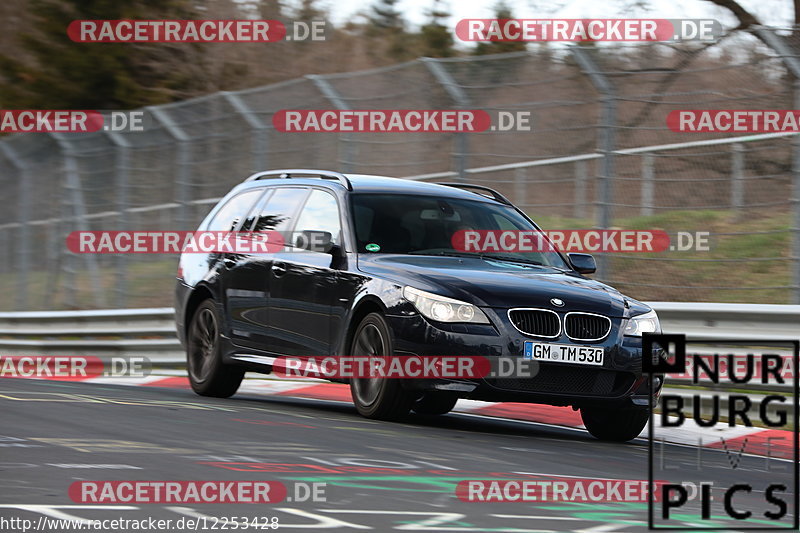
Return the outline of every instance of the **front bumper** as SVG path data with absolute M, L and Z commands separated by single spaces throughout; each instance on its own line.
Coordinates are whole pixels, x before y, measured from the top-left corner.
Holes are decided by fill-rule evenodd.
M 601 342 L 577 343 L 564 336 L 556 339 L 543 339 L 521 333 L 513 327 L 507 317 L 505 309 L 482 308 L 491 321 L 492 325 L 434 323 L 417 314 L 386 316 L 393 333 L 394 351 L 396 355 L 436 356 L 480 356 L 491 358 L 523 359 L 525 341 L 600 347 L 605 351 L 603 366 L 594 366 L 565 363 L 543 362 L 536 364 L 534 376 L 526 377 L 487 377 L 476 379 L 450 379 L 402 380 L 407 387 L 419 390 L 452 391 L 465 398 L 490 401 L 520 402 L 579 407 L 589 404 L 614 404 L 625 407 L 647 407 L 650 391 L 657 397 L 663 384 L 663 376 L 653 376 L 653 384 L 642 372 L 642 348 L 641 337 L 627 337 L 621 334 L 622 318 L 612 319 L 612 330 Z

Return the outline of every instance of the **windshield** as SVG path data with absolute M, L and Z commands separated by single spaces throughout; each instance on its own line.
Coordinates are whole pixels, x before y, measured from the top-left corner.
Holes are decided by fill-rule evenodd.
M 513 252 L 472 252 L 454 247 L 453 236 L 458 232 L 477 230 L 510 230 L 539 231 L 512 207 L 487 202 L 418 195 L 388 194 L 355 194 L 351 197 L 358 251 L 362 253 L 380 253 L 426 255 L 476 256 L 484 258 L 548 266 L 565 269 L 569 268 L 558 253 L 551 251 Z

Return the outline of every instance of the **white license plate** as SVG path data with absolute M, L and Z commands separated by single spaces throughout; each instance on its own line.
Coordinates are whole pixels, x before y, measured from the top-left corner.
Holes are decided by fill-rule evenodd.
M 593 347 L 561 344 L 541 343 L 526 341 L 524 344 L 524 359 L 585 365 L 594 365 L 601 366 L 603 363 L 605 350 L 601 347 Z

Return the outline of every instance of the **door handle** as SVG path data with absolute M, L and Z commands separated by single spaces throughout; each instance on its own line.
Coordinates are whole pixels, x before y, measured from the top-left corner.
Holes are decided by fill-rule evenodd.
M 279 277 L 286 273 L 286 268 L 283 263 L 274 263 L 271 269 L 273 273 L 276 277 Z

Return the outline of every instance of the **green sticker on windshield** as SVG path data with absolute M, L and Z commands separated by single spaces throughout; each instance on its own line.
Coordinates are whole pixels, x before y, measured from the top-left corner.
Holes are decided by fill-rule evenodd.
M 365 246 L 366 250 L 372 252 L 377 252 L 381 249 L 379 245 L 374 243 L 370 243 Z

